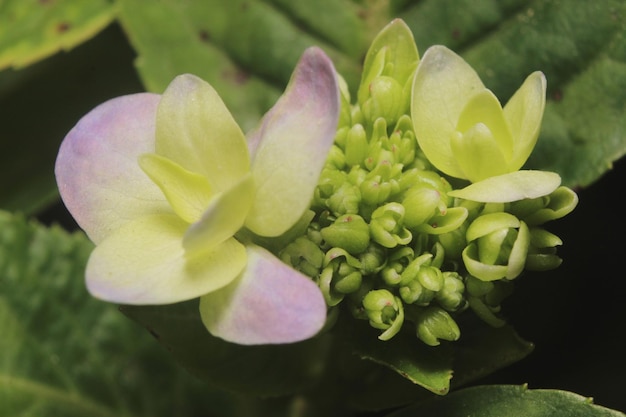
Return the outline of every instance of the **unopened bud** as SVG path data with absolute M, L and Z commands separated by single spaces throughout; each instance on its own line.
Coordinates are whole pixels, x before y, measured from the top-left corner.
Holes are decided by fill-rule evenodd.
M 521 273 L 524 267 L 530 242 L 530 235 L 529 230 L 525 223 L 508 213 L 502 212 L 496 212 L 480 216 L 471 223 L 466 232 L 466 238 L 469 243 L 462 255 L 467 270 L 474 276 L 482 280 L 489 281 L 505 278 L 514 279 Z
M 389 125 L 394 124 L 405 112 L 405 101 L 403 95 L 402 87 L 396 80 L 391 77 L 385 76 L 378 76 L 372 80 L 369 86 L 369 97 L 363 104 L 362 108 L 364 115 L 368 120 L 373 121 L 379 118 L 385 119 Z
M 404 320 L 404 312 L 401 300 L 393 295 L 390 291 L 383 289 L 378 290 L 373 290 L 367 293 L 363 300 L 363 305 L 371 326 L 375 328 L 385 330 L 378 338 L 382 340 L 388 340 L 396 334 L 400 329 Z
M 352 254 L 358 254 L 366 250 L 370 242 L 370 237 L 369 226 L 362 217 L 356 214 L 346 214 L 337 218 L 334 223 L 327 227 L 323 228 L 320 232 L 322 237 L 329 246 L 342 248 Z
M 358 165 L 362 164 L 368 154 L 368 143 L 365 130 L 361 124 L 356 124 L 350 128 L 350 129 L 347 133 L 344 154 L 345 152 L 345 162 L 350 166 Z
M 393 248 L 399 244 L 406 245 L 411 241 L 412 235 L 410 231 L 404 227 L 403 222 L 405 211 L 404 207 L 398 203 L 389 203 L 380 207 L 373 212 L 370 227 L 371 235 L 372 239 L 381 245 L 388 248 Z
M 417 326 L 417 334 L 418 338 L 428 345 L 432 346 L 436 346 L 440 344 L 440 340 L 455 341 L 459 339 L 460 335 L 460 330 L 457 324 L 448 312 L 440 308 L 431 306 L 420 311 L 416 320 Z

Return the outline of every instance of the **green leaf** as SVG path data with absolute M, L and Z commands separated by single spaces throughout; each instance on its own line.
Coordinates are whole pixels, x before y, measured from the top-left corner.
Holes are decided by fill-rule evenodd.
M 228 395 L 213 391 L 191 379 L 171 362 L 148 335 L 121 314 L 115 306 L 95 300 L 84 289 L 84 271 L 86 260 L 93 246 L 82 233 L 69 234 L 56 226 L 49 228 L 26 221 L 20 216 L 0 211 L 0 349 L 0 415 L 21 417 L 36 416 L 124 417 L 186 415 L 205 415 L 210 410 L 221 416 L 228 415 L 230 405 L 224 405 Z
M 521 338 L 509 324 L 498 328 L 491 327 L 475 318 L 471 318 L 462 327 L 462 338 L 454 344 L 454 360 L 453 364 L 454 376 L 452 383 L 453 388 L 457 388 L 479 379 L 521 360 L 530 354 L 534 348 L 533 344 Z
M 310 2 L 290 2 L 275 0 L 273 4 L 261 0 L 203 1 L 179 2 L 171 0 L 147 3 L 139 0 L 119 0 L 120 20 L 139 56 L 137 66 L 148 90 L 160 93 L 177 74 L 192 73 L 209 82 L 220 94 L 230 110 L 245 130 L 251 129 L 276 100 L 286 84 L 300 56 L 307 47 L 315 45 L 323 47 L 333 60 L 340 73 L 353 85 L 357 85 L 360 74 L 358 58 L 367 46 L 365 23 L 357 16 L 361 9 L 349 0 L 336 1 L 324 0 L 321 4 Z
M 115 16 L 115 8 L 111 2 L 103 0 L 80 1 L 5 0 L 0 6 L 0 70 L 10 66 L 17 68 L 24 67 L 49 56 L 61 50 L 68 50 L 91 38 L 112 22 Z
M 478 416 L 485 417 L 566 417 L 575 416 L 598 417 L 624 417 L 623 413 L 592 404 L 592 400 L 570 392 L 555 390 L 530 390 L 525 386 L 495 385 L 491 386 L 478 386 L 458 391 L 430 402 L 412 406 L 391 414 L 387 417 L 441 416 L 452 417 Z
M 405 332 L 400 332 L 389 341 L 382 341 L 377 339 L 371 328 L 367 328 L 356 322 L 353 326 L 355 331 L 350 335 L 349 341 L 353 344 L 354 352 L 363 359 L 369 360 L 387 366 L 415 384 L 419 385 L 436 394 L 443 395 L 448 393 L 450 381 L 452 377 L 452 355 L 448 345 L 433 347 L 427 346 L 416 339 L 414 334 L 409 334 Z
M 204 381 L 221 388 L 245 394 L 263 397 L 285 395 L 302 391 L 320 378 L 327 352 L 325 348 L 328 344 L 327 338 L 319 337 L 295 344 L 275 345 L 247 346 L 230 343 L 211 335 L 202 324 L 197 300 L 188 302 L 159 306 L 123 306 L 122 311 L 129 317 L 146 327 L 150 332 L 176 359 L 187 370 Z
M 534 349 L 532 344 L 520 338 L 510 326 L 504 326 L 496 329 L 476 320 L 467 320 L 461 324 L 461 339 L 453 343 L 448 343 L 433 347 L 427 346 L 415 339 L 414 335 L 407 332 L 401 332 L 389 341 L 380 341 L 374 337 L 372 329 L 357 323 L 351 323 L 349 329 L 344 325 L 339 332 L 346 335 L 347 340 L 351 345 L 354 353 L 360 357 L 388 367 L 415 384 L 419 385 L 436 394 L 441 395 L 448 393 L 451 384 L 457 387 L 468 383 L 520 360 L 527 356 Z

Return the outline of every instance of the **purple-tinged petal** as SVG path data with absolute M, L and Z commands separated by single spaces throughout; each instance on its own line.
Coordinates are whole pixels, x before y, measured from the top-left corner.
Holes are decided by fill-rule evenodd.
M 297 66 L 284 94 L 270 111 L 265 115 L 259 128 L 248 137 L 248 144 L 252 158 L 252 173 L 257 188 L 254 203 L 245 225 L 256 234 L 264 236 L 278 236 L 293 226 L 309 206 L 322 169 L 335 136 L 340 108 L 340 96 L 336 73 L 331 61 L 320 48 L 309 48 L 305 52 Z
M 154 152 L 156 110 L 161 96 L 147 93 L 141 93 L 112 99 L 100 105 L 83 117 L 64 139 L 56 161 L 55 172 L 61 196 L 66 206 L 80 226 L 96 244 L 127 222 L 147 214 L 171 212 L 168 204 L 160 190 L 139 167 L 137 161 L 138 155 Z
M 283 263 L 266 250 L 256 246 L 247 246 L 248 264 L 241 276 L 226 287 L 201 297 L 200 310 L 203 322 L 212 334 L 231 342 L 246 345 L 292 343 L 307 339 L 317 334 L 324 325 L 326 317 L 326 306 L 321 291 L 311 279 L 296 271 Z
M 183 236 L 188 224 L 172 213 L 142 217 L 126 224 L 102 241 L 94 250 L 89 259 L 86 272 L 87 287 L 92 295 L 103 300 L 117 303 L 138 305 L 153 304 L 168 304 L 200 297 L 205 294 L 227 285 L 237 277 L 246 265 L 246 251 L 244 246 L 232 237 L 209 251 L 203 252 L 195 256 L 189 256 L 182 246 Z

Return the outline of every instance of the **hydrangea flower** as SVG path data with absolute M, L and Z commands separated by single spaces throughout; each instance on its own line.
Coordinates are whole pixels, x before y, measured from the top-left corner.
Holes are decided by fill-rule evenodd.
M 284 94 L 247 139 L 214 89 L 197 77 L 187 74 L 175 78 L 162 95 L 143 93 L 115 98 L 102 104 L 83 117 L 64 139 L 57 158 L 55 171 L 62 198 L 68 209 L 96 246 L 88 262 L 86 273 L 87 288 L 95 297 L 115 303 L 141 305 L 169 304 L 199 298 L 202 321 L 213 335 L 239 344 L 291 343 L 316 335 L 325 322 L 326 308 L 321 292 L 310 279 L 284 264 L 265 249 L 253 243 L 255 237 L 274 237 L 282 235 L 295 225 L 307 210 L 334 137 L 339 114 L 339 88 L 334 68 L 328 57 L 318 48 L 309 48 L 303 55 Z
M 536 143 L 545 106 L 546 80 L 541 71 L 532 73 L 503 108 L 494 94 L 485 87 L 476 73 L 467 62 L 446 47 L 437 45 L 426 51 L 416 71 L 412 93 L 411 113 L 418 143 L 430 162 L 441 171 L 453 177 L 469 180 L 472 184 L 464 189 L 450 192 L 450 196 L 483 202 L 509 202 L 548 195 L 560 185 L 560 177 L 556 173 L 541 171 L 519 170 L 527 160 Z

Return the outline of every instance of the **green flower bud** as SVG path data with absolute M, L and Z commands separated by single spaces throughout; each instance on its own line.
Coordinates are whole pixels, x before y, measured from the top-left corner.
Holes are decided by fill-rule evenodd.
M 421 285 L 427 289 L 436 292 L 442 289 L 444 282 L 443 274 L 438 268 L 430 266 L 425 266 L 419 269 L 417 274 L 417 278 Z
M 405 284 L 399 288 L 399 294 L 402 300 L 407 304 L 412 304 L 420 306 L 428 306 L 435 296 L 435 292 L 426 288 L 421 284 L 419 280 L 415 279 Z
M 412 235 L 410 231 L 403 226 L 403 220 L 405 212 L 404 207 L 398 203 L 389 203 L 380 207 L 373 212 L 370 227 L 370 231 L 372 239 L 383 246 L 389 248 L 393 248 L 399 244 L 406 245 L 411 241 Z
M 389 197 L 392 191 L 392 184 L 388 182 L 384 182 L 380 176 L 376 176 L 365 180 L 360 184 L 360 190 L 363 202 L 370 205 L 377 205 L 386 201 Z
M 361 124 L 356 124 L 351 127 L 346 136 L 346 141 L 344 149 L 345 155 L 345 161 L 347 165 L 351 166 L 363 164 L 364 161 L 368 154 L 369 147 L 365 130 Z
M 553 269 L 557 267 L 562 263 L 562 259 L 556 255 L 556 246 L 562 245 L 562 240 L 557 236 L 541 228 L 532 228 L 530 231 L 530 245 L 527 257 L 525 268 L 532 271 L 544 271 Z
M 361 196 L 358 187 L 346 182 L 341 185 L 341 186 L 331 197 L 326 200 L 326 205 L 335 215 L 339 216 L 345 214 L 357 214 L 359 209 L 359 204 L 361 200 Z
M 379 337 L 380 340 L 388 340 L 400 331 L 404 318 L 404 311 L 402 302 L 399 298 L 394 296 L 390 291 L 383 289 L 378 290 L 373 290 L 367 293 L 363 300 L 363 305 L 371 326 L 375 328 L 385 330 Z
M 326 165 L 329 165 L 337 169 L 342 169 L 346 164 L 344 151 L 336 145 L 334 145 L 330 148 L 326 162 Z
M 457 324 L 448 312 L 440 308 L 431 306 L 421 310 L 417 316 L 417 337 L 430 346 L 436 346 L 440 344 L 440 340 L 455 341 L 460 338 L 460 330 Z
M 348 175 L 345 172 L 332 168 L 325 167 L 321 174 L 320 180 L 316 189 L 316 200 L 320 205 L 325 207 L 325 201 L 329 198 L 347 182 Z
M 351 112 L 350 95 L 348 86 L 345 80 L 341 75 L 337 74 L 337 78 L 339 87 L 341 104 L 339 117 L 338 126 L 348 126 L 352 124 Z
M 417 279 L 419 271 L 425 266 L 430 265 L 433 255 L 429 253 L 425 253 L 417 257 L 418 258 L 411 259 L 410 263 L 406 266 L 402 272 L 402 278 L 401 283 L 404 284 Z
M 465 288 L 462 277 L 458 273 L 449 271 L 447 272 L 443 272 L 444 283 L 442 289 L 436 293 L 435 298 L 441 307 L 448 311 L 460 311 L 467 307 L 467 301 L 464 294 Z
M 442 212 L 436 214 L 429 219 L 427 223 L 424 223 L 416 227 L 416 231 L 433 235 L 437 235 L 447 233 L 456 229 L 463 225 L 468 216 L 468 212 L 466 208 L 462 207 L 451 207 Z
M 312 242 L 316 244 L 317 246 L 321 246 L 323 241 L 323 239 L 320 232 L 320 226 L 317 222 L 312 222 L 307 229 L 306 233 L 306 237 Z
M 488 324 L 493 327 L 502 327 L 506 322 L 502 318 L 495 315 L 501 311 L 501 304 L 504 299 L 512 293 L 512 282 L 504 281 L 485 282 L 471 276 L 466 281 L 467 295 L 467 299 L 469 306 L 477 316 Z
M 280 254 L 280 259 L 288 265 L 310 277 L 315 277 L 320 273 L 324 258 L 324 254 L 317 244 L 306 237 L 299 237 L 283 249 Z
M 366 119 L 373 121 L 378 118 L 384 118 L 390 124 L 395 123 L 406 111 L 402 85 L 392 78 L 387 76 L 378 76 L 372 80 L 369 86 L 369 93 L 370 97 L 363 103 L 362 108 L 363 113 Z
M 445 203 L 442 202 L 441 195 L 439 191 L 427 185 L 422 184 L 418 184 L 407 191 L 402 203 L 406 210 L 404 220 L 405 225 L 411 229 L 421 225 L 434 216 L 437 210 L 445 213 L 446 209 Z
M 414 252 L 410 247 L 402 246 L 390 252 L 390 254 L 387 263 L 381 272 L 381 277 L 385 283 L 391 286 L 397 286 L 402 280 L 402 274 L 407 266 L 414 260 Z
M 386 250 L 379 245 L 374 243 L 370 243 L 364 252 L 359 255 L 359 260 L 361 264 L 361 270 L 364 275 L 372 275 L 377 273 L 381 271 L 386 265 L 387 261 L 387 257 Z
M 466 238 L 469 243 L 462 255 L 465 266 L 470 274 L 482 280 L 489 281 L 505 278 L 514 279 L 523 271 L 530 242 L 530 235 L 529 230 L 525 223 L 508 213 L 499 212 L 482 215 L 472 222 L 466 231 Z
M 360 288 L 362 281 L 362 276 L 360 272 L 360 262 L 343 249 L 339 248 L 333 248 L 326 253 L 323 264 L 323 269 L 318 278 L 318 284 L 325 298 L 327 305 L 332 307 L 340 303 L 346 294 L 355 292 Z
M 399 182 L 400 190 L 405 191 L 418 186 L 427 186 L 435 190 L 439 191 L 445 205 L 448 207 L 453 200 L 447 197 L 447 192 L 451 191 L 452 189 L 449 183 L 439 174 L 433 171 L 411 168 L 403 172 Z
M 340 149 L 344 150 L 345 148 L 348 133 L 350 130 L 350 125 L 348 125 L 339 127 L 338 128 L 334 138 L 334 144 L 340 148 Z
M 411 131 L 403 131 L 396 128 L 389 137 L 381 139 L 384 148 L 391 151 L 394 156 L 394 160 L 398 163 L 408 167 L 415 159 L 415 147 L 416 143 L 414 135 Z M 410 123 L 410 119 L 406 115 L 401 118 L 407 118 Z
M 494 282 L 481 280 L 472 276 L 469 276 L 466 281 L 466 286 L 468 294 L 477 298 L 483 297 L 494 289 L 495 285 Z
M 540 225 L 548 221 L 557 219 L 565 216 L 574 210 L 578 203 L 578 196 L 574 191 L 564 186 L 562 186 L 543 198 L 539 199 L 542 205 L 533 212 L 520 217 L 530 226 Z
M 370 242 L 370 237 L 369 226 L 362 217 L 356 214 L 346 214 L 337 218 L 334 223 L 327 227 L 323 228 L 320 232 L 322 237 L 327 244 L 333 247 L 337 247 L 342 248 L 352 254 L 357 254 L 366 250 Z

